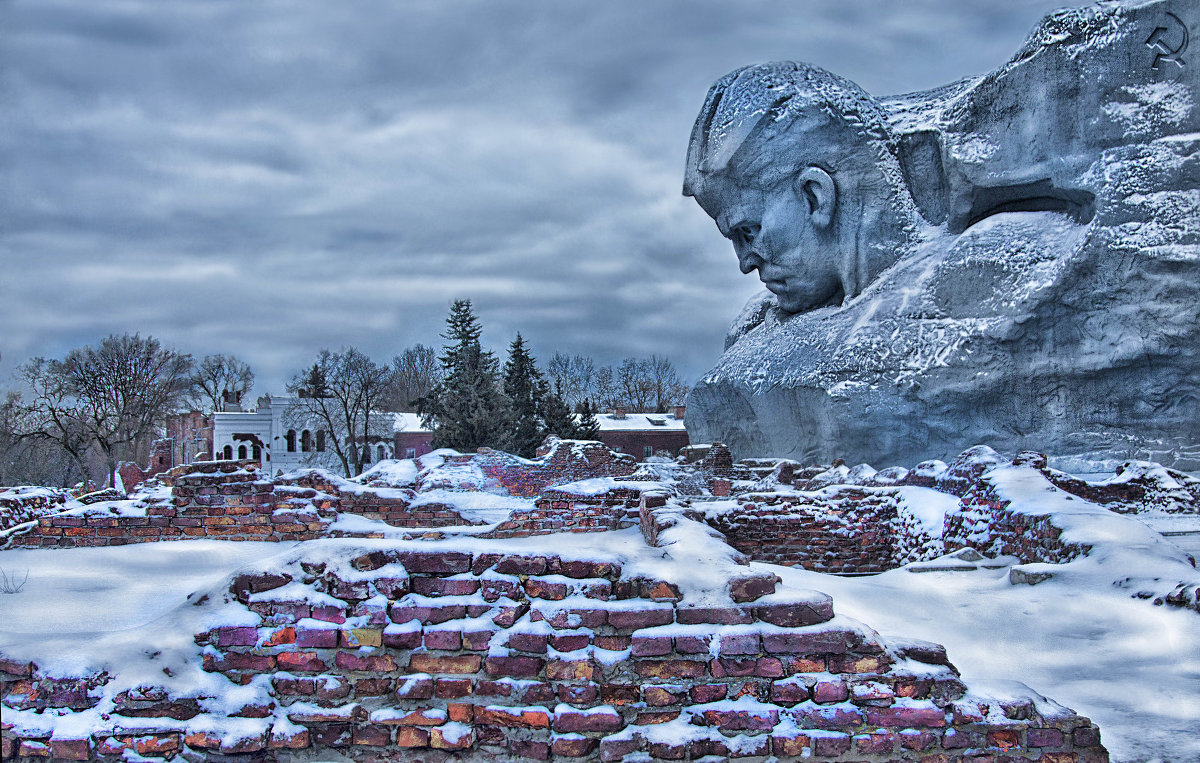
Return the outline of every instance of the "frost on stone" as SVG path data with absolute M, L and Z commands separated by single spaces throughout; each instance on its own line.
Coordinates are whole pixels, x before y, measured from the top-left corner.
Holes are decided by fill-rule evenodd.
M 716 86 L 732 99 L 709 108 L 717 153 L 705 154 L 703 119 L 696 124 L 685 184 L 713 215 L 724 209 L 723 179 L 795 177 L 797 149 L 808 151 L 803 162 L 832 167 L 838 174 L 839 210 L 854 210 L 855 220 L 834 218 L 821 253 L 840 271 L 869 275 L 867 284 L 843 277 L 847 297 L 788 312 L 768 290 L 751 299 L 731 324 L 724 354 L 690 394 L 688 429 L 694 441 L 726 443 L 736 457 L 783 457 L 803 462 L 906 463 L 949 456 L 978 441 L 1012 452 L 1033 448 L 1055 454 L 1061 464 L 1095 464 L 1107 471 L 1134 457 L 1188 470 L 1200 466 L 1200 367 L 1193 349 L 1200 341 L 1200 228 L 1198 67 L 1177 64 L 1169 52 L 1180 40 L 1177 3 L 1155 0 L 1143 3 L 1117 2 L 1050 14 L 1011 60 L 991 73 L 928 91 L 875 99 L 837 78 L 779 64 L 739 71 Z M 881 194 L 853 160 L 883 146 L 893 152 L 904 175 L 897 194 Z M 828 119 L 844 118 L 844 135 L 815 117 L 788 122 L 801 106 L 824 100 Z M 742 124 L 775 113 L 771 139 L 753 143 L 768 127 Z M 757 70 L 763 88 L 759 99 L 743 87 Z M 916 204 L 920 215 L 905 225 L 905 198 Z M 1168 37 L 1158 46 L 1146 40 L 1160 27 Z M 891 215 L 895 225 L 862 223 Z M 800 215 L 785 225 L 815 225 Z M 891 264 L 875 273 L 871 257 Z M 890 178 L 884 156 L 877 178 Z M 885 115 L 882 135 L 873 115 Z

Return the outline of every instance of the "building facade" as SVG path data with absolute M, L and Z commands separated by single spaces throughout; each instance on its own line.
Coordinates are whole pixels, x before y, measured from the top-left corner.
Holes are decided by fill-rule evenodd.
M 267 395 L 259 398 L 256 407 L 251 411 L 229 410 L 213 414 L 212 438 L 214 457 L 219 460 L 256 460 L 271 473 L 286 472 L 303 467 L 319 467 L 341 472 L 341 465 L 333 439 L 334 435 L 324 423 L 306 413 L 298 398 Z M 376 413 L 372 415 L 371 430 L 373 434 L 368 443 L 356 443 L 365 466 L 394 456 L 393 414 Z

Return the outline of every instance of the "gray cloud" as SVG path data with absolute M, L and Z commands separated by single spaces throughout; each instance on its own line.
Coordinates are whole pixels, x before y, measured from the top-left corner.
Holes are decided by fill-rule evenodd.
M 823 65 L 880 94 L 929 87 L 1002 64 L 1053 1 L 1022 0 L 1001 5 L 980 0 L 758 2 L 546 3 L 466 1 L 292 3 L 12 0 L 0 5 L 0 257 L 1 376 L 31 354 L 56 355 L 112 332 L 141 331 L 194 354 L 234 352 L 253 364 L 263 389 L 277 390 L 322 347 L 358 346 L 382 360 L 415 342 L 436 343 L 450 300 L 471 297 L 485 323 L 485 340 L 501 350 L 519 329 L 538 353 L 585 352 L 609 363 L 629 354 L 665 354 L 693 379 L 718 356 L 725 326 L 755 288 L 694 202 L 679 196 L 683 153 L 692 120 L 712 79 L 745 63 L 791 57 Z

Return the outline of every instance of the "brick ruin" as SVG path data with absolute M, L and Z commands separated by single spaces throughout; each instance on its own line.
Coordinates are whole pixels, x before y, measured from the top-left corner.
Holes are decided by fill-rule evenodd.
M 861 624 L 834 616 L 830 597 L 820 593 L 776 594 L 774 575 L 731 575 L 719 603 L 686 601 L 672 582 L 631 576 L 615 561 L 505 552 L 433 550 L 394 547 L 362 552 L 342 566 L 300 558 L 284 570 L 243 573 L 231 580 L 225 604 L 256 615 L 257 625 L 218 626 L 195 635 L 202 669 L 259 692 L 226 711 L 237 722 L 230 733 L 207 709 L 214 696 L 173 696 L 167 686 L 140 685 L 106 693 L 107 675 L 56 681 L 29 664 L 0 661 L 0 689 L 8 706 L 20 710 L 103 710 L 112 720 L 106 732 L 84 738 L 67 733 L 32 736 L 3 731 L 5 759 L 106 760 L 130 753 L 157 758 L 241 755 L 247 759 L 304 760 L 311 751 L 332 750 L 354 760 L 631 760 L 764 759 L 973 761 L 994 760 L 1086 763 L 1108 760 L 1094 723 L 1035 696 L 991 699 L 968 693 L 940 646 L 923 642 L 887 641 Z M 690 519 L 643 504 L 640 516 L 652 539 Z
M 437 490 L 455 484 L 536 496 L 495 526 L 471 530 L 470 520 L 412 487 L 362 486 L 313 470 L 270 479 L 248 462 L 210 462 L 170 471 L 140 501 L 105 502 L 47 517 L 9 538 L 9 548 L 88 546 L 189 538 L 286 541 L 337 538 L 328 542 L 384 544 L 339 566 L 298 556 L 288 570 L 244 574 L 231 581 L 225 603 L 241 612 L 233 623 L 195 634 L 198 665 L 234 686 L 259 687 L 252 701 L 228 714 L 254 730 L 237 738 L 215 733 L 211 697 L 173 696 L 167 686 L 130 686 L 111 696 L 112 676 L 54 677 L 29 664 L 0 659 L 0 694 L 9 708 L 39 712 L 87 712 L 101 706 L 114 720 L 104 733 L 78 740 L 3 731 L 4 758 L 91 760 L 124 755 L 304 759 L 315 751 L 333 750 L 357 760 L 600 760 L 800 757 L 850 761 L 1106 761 L 1093 724 L 1040 699 L 970 699 L 940 646 L 887 641 L 859 624 L 836 617 L 826 595 L 775 593 L 775 576 L 751 573 L 750 560 L 839 573 L 873 573 L 965 546 L 1030 562 L 1065 562 L 1091 550 L 1064 542 L 1052 519 L 1018 512 L 981 477 L 994 454 L 974 449 L 948 465 L 933 461 L 911 469 L 812 467 L 770 460 L 734 464 L 716 447 L 697 466 L 649 469 L 589 451 L 598 475 L 560 441 L 529 461 L 493 451 L 447 459 L 444 472 L 427 475 Z M 670 554 L 672 532 L 702 533 L 736 564 L 720 592 L 701 603 L 687 599 L 678 582 L 634 575 L 617 561 L 552 554 L 553 534 L 624 531 L 636 527 L 647 545 Z M 952 501 L 940 538 L 933 538 L 904 508 L 904 489 L 934 489 Z M 392 530 L 346 532 L 334 526 L 343 514 L 355 514 Z M 1200 590 L 1182 585 L 1166 602 L 1200 611 Z M 1073 485 L 1031 454 L 1017 458 L 1061 487 Z M 514 553 L 507 542 L 550 535 L 538 553 Z M 548 470 L 555 459 L 576 482 L 558 486 Z M 1137 487 L 1112 489 L 1126 504 Z M 680 571 L 700 568 L 679 558 Z M 1141 485 L 1143 497 L 1163 490 Z

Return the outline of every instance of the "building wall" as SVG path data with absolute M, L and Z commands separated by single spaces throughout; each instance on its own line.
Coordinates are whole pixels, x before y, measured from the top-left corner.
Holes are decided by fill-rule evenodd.
M 669 430 L 629 430 L 601 431 L 597 438 L 608 447 L 633 456 L 640 461 L 647 455 L 645 449 L 651 448 L 650 456 L 662 451 L 667 451 L 673 456 L 677 455 L 681 449 L 689 444 L 688 433 L 684 430 Z

